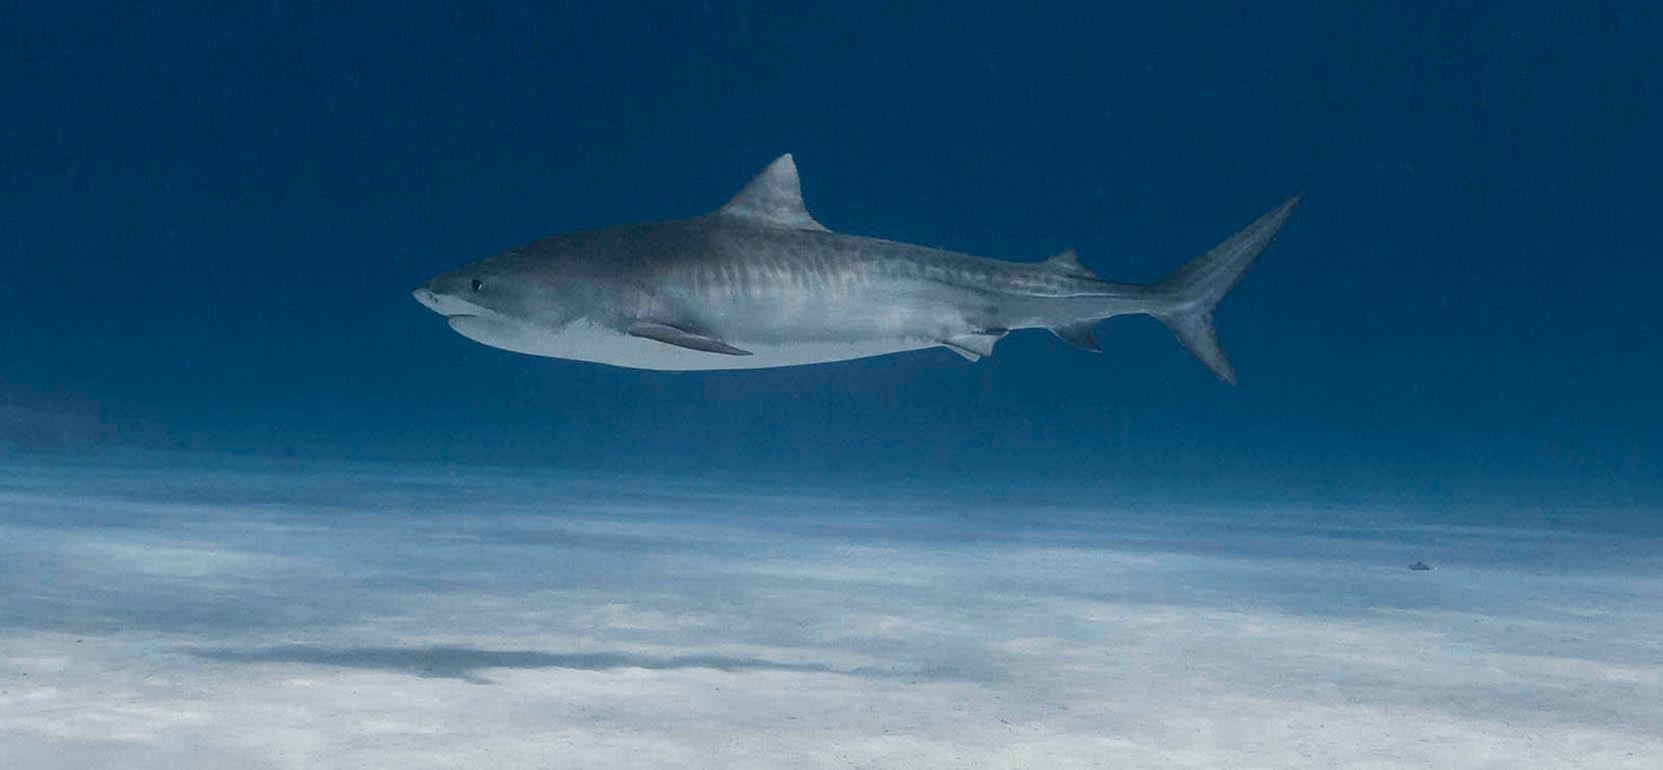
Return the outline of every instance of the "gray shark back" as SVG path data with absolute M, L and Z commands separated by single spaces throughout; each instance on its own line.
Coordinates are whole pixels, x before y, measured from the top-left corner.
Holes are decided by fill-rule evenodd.
M 608 273 L 612 284 L 640 287 L 639 299 L 620 315 L 685 321 L 734 341 L 848 340 L 897 335 L 915 337 L 937 345 L 941 339 L 974 330 L 1030 328 L 1054 323 L 1059 301 L 1086 298 L 1095 313 L 1107 297 L 1136 298 L 1148 295 L 1142 287 L 1109 283 L 1092 276 L 1063 273 L 1047 263 L 1012 263 L 903 243 L 830 232 L 763 227 L 717 215 L 629 228 L 611 234 L 613 251 L 595 255 L 594 274 Z

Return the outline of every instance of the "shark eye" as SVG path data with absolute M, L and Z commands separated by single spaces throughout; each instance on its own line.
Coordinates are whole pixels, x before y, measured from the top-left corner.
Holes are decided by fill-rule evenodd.
M 476 278 L 471 281 L 471 288 L 473 292 L 480 292 L 484 286 L 482 280 Z

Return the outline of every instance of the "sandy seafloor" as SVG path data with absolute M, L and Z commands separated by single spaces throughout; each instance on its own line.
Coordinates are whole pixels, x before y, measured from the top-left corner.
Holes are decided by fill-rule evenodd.
M 736 488 L 679 480 L 415 466 L 210 464 L 169 457 L 94 464 L 10 458 L 0 466 L 0 768 L 900 767 L 1327 767 L 1660 768 L 1663 758 L 1663 540 L 1637 513 L 1523 511 L 1482 524 L 1443 511 L 1302 506 L 1213 509 L 1053 495 Z

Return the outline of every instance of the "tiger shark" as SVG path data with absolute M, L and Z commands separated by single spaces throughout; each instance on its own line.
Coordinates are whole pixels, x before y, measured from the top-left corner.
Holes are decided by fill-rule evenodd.
M 1157 318 L 1222 381 L 1234 384 L 1235 373 L 1217 340 L 1211 320 L 1214 308 L 1256 260 L 1299 202 L 1297 195 L 1153 285 L 1109 282 L 1082 265 L 1072 248 L 1040 262 L 1006 262 L 935 248 L 831 231 L 811 216 L 804 203 L 795 161 L 788 153 L 776 159 L 719 210 L 692 218 L 605 228 L 543 238 L 433 278 L 412 292 L 418 301 L 446 318 L 455 332 L 486 345 L 520 353 L 651 370 L 717 370 L 780 367 L 826 363 L 942 346 L 973 362 L 992 354 L 995 344 L 1014 329 L 1045 329 L 1077 347 L 1099 352 L 1092 328 L 1103 319 L 1141 313 Z

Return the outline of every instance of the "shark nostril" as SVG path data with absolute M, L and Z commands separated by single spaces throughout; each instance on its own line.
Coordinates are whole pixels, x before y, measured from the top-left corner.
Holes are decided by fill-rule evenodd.
M 412 295 L 417 302 L 424 306 L 439 312 L 441 302 L 440 297 L 426 285 L 412 290 Z

